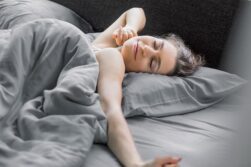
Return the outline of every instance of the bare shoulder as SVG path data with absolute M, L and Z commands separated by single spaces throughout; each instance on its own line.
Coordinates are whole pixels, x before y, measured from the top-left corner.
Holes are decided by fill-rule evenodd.
M 96 56 L 99 64 L 100 72 L 100 76 L 103 77 L 113 77 L 113 79 L 117 79 L 122 80 L 124 76 L 125 70 L 125 66 L 122 55 L 121 54 L 117 49 L 113 48 L 105 48 L 101 50 L 96 52 Z
M 113 48 L 105 48 L 101 49 L 102 50 L 96 52 L 96 56 L 99 63 L 101 62 L 104 63 L 112 63 L 110 64 L 114 63 L 115 65 L 115 62 L 120 64 L 124 65 L 124 62 L 121 54 L 117 49 Z

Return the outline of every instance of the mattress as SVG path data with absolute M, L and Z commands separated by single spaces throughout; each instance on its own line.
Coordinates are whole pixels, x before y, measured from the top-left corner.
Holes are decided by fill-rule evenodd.
M 250 131 L 247 125 L 250 117 L 250 108 L 247 103 L 247 100 L 250 95 L 251 85 L 231 95 L 219 103 L 208 108 L 192 113 L 167 117 L 151 118 L 140 117 L 127 119 L 131 131 L 141 156 L 146 160 L 151 159 L 160 155 L 176 155 L 182 157 L 181 166 L 190 167 L 197 167 L 201 166 L 206 167 L 218 167 L 222 166 L 227 167 L 241 166 L 246 167 L 250 166 L 250 155 L 246 154 L 250 149 Z M 120 166 L 119 162 L 114 157 L 105 145 L 100 145 L 94 144 L 87 156 L 87 159 L 83 167 L 100 166 Z

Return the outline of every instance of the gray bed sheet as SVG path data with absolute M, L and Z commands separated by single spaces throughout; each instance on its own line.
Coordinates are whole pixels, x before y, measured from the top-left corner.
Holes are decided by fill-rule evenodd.
M 251 86 L 247 84 L 247 86 L 239 90 L 222 101 L 208 108 L 192 113 L 167 117 L 155 118 L 138 117 L 126 119 L 135 140 L 137 148 L 144 160 L 148 160 L 158 156 L 167 155 L 182 156 L 181 167 L 237 167 L 235 166 L 247 167 L 251 166 L 250 155 L 245 153 L 250 152 L 251 148 L 250 143 L 248 139 L 250 132 L 248 125 L 250 117 L 250 108 L 249 104 Z M 98 144 L 94 144 L 87 155 L 87 159 L 83 167 L 104 166 L 110 166 L 117 167 L 121 166 L 106 146 Z

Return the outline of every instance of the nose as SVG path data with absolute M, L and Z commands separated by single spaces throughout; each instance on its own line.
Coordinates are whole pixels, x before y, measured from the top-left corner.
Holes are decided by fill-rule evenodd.
M 142 44 L 141 46 L 140 44 L 140 49 L 142 52 L 142 56 L 144 57 L 148 57 L 154 54 L 154 49 L 150 46 L 146 44 Z

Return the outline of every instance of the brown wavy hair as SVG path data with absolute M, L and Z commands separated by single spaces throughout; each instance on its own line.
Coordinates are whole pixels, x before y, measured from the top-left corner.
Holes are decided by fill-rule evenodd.
M 171 33 L 167 34 L 165 34 L 160 36 L 160 38 L 164 39 L 172 43 L 176 48 L 178 53 L 177 54 L 176 64 L 174 70 L 167 76 L 188 76 L 193 74 L 198 68 L 199 67 L 205 65 L 206 62 L 204 57 L 191 51 L 191 49 L 187 46 L 185 44 L 181 37 L 175 34 Z

